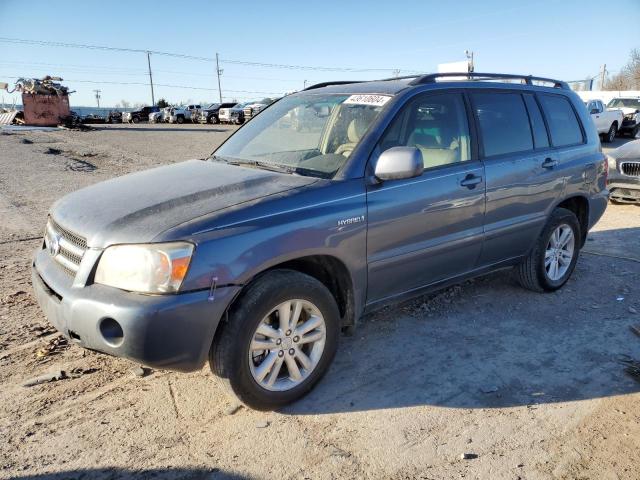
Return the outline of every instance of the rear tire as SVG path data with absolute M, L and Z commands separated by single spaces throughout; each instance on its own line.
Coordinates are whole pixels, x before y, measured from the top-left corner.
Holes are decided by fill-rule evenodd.
M 575 268 L 579 254 L 581 234 L 578 220 L 574 213 L 564 208 L 556 208 L 551 215 L 535 244 L 532 250 L 524 261 L 516 267 L 517 278 L 521 286 L 527 289 L 538 292 L 547 292 L 554 291 L 560 288 L 567 282 Z M 559 238 L 563 235 L 571 236 L 565 249 L 561 248 L 562 241 L 558 242 L 558 237 L 552 238 L 555 233 Z
M 140 121 L 141 120 L 137 117 L 132 117 L 132 120 L 131 120 L 134 124 L 138 124 Z
M 611 143 L 614 141 L 617 134 L 617 127 L 615 123 L 613 123 L 610 128 L 608 132 L 604 135 L 603 139 L 605 143 Z
M 324 285 L 314 278 L 300 272 L 289 270 L 275 270 L 265 274 L 250 285 L 230 310 L 228 322 L 220 326 L 210 350 L 210 368 L 228 390 L 232 392 L 246 405 L 257 410 L 270 410 L 279 408 L 300 398 L 310 391 L 326 372 L 335 355 L 339 336 L 340 315 L 334 297 Z M 283 326 L 280 308 L 291 301 L 291 320 L 291 327 Z M 306 332 L 302 328 L 317 318 L 322 318 L 323 326 Z M 323 334 L 325 338 L 314 343 L 305 336 Z M 297 318 L 294 307 L 298 301 L 310 310 L 298 310 Z M 274 380 L 269 386 L 268 381 L 277 364 Z M 301 360 L 298 353 L 304 349 L 306 353 Z M 254 341 L 261 345 L 256 354 L 256 347 Z M 263 329 L 267 332 L 267 336 L 260 336 Z M 271 348 L 262 346 L 268 341 Z M 269 358 L 276 358 L 269 364 Z M 265 329 L 265 321 L 270 322 Z M 293 370 L 288 366 L 293 362 Z

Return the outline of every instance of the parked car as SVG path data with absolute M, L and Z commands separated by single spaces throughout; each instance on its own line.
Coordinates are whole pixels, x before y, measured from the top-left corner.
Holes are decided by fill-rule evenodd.
M 620 109 L 624 115 L 624 119 L 622 125 L 619 129 L 620 134 L 626 134 L 634 138 L 637 136 L 640 129 L 640 98 L 613 98 L 606 107 L 609 109 Z
M 244 108 L 250 103 L 238 103 L 234 107 L 226 108 L 220 108 L 218 113 L 219 123 L 226 123 L 241 124 L 245 122 L 244 115 Z
M 201 108 L 201 106 L 196 104 L 185 106 L 172 108 L 169 118 L 169 123 L 177 123 L 181 124 L 185 122 L 191 122 L 193 118 Z
M 262 103 L 251 103 L 244 107 L 243 112 L 244 120 L 247 121 L 259 113 L 269 105 Z
M 161 123 L 163 120 L 163 116 L 164 112 L 161 110 L 157 112 L 153 112 L 149 114 L 149 123 Z
M 88 114 L 81 118 L 81 123 L 86 124 L 102 124 L 106 123 L 106 118 L 101 116 L 97 114 Z
M 258 409 L 273 409 L 300 398 L 316 384 L 332 363 L 341 329 L 352 330 L 363 313 L 503 267 L 514 267 L 521 286 L 540 293 L 559 290 L 571 276 L 590 229 L 607 209 L 607 163 L 594 125 L 578 96 L 562 81 L 512 75 L 464 73 L 474 81 L 453 80 L 448 73 L 362 83 L 328 82 L 283 98 L 233 134 L 207 161 L 188 161 L 119 177 L 78 190 L 57 201 L 50 210 L 43 245 L 36 253 L 32 275 L 36 298 L 53 325 L 78 345 L 160 368 L 187 371 L 199 370 L 208 359 L 211 369 L 245 404 Z M 291 110 L 311 108 L 323 121 L 300 131 L 279 123 Z
M 230 108 L 235 106 L 237 102 L 227 102 L 225 103 L 214 103 L 210 105 L 205 109 L 201 110 L 198 119 L 199 123 L 211 123 L 215 124 L 219 123 L 218 115 L 220 108 Z
M 149 114 L 159 111 L 159 107 L 155 106 L 146 106 L 139 110 L 130 112 L 126 112 L 122 114 L 122 122 L 131 123 L 138 123 L 141 121 L 149 121 Z
M 106 118 L 107 123 L 122 123 L 122 121 L 123 113 L 119 111 L 113 110 L 108 113 L 107 118 L 107 120 Z
M 635 140 L 625 144 L 608 154 L 609 168 L 609 181 L 608 186 L 610 193 L 610 199 L 615 202 L 622 203 L 636 203 L 640 204 L 640 140 Z
M 591 118 L 594 122 L 595 126 L 603 141 L 609 143 L 613 142 L 623 122 L 623 114 L 621 110 L 617 109 L 605 109 L 604 103 L 599 98 L 585 102 L 587 110 L 590 114 Z

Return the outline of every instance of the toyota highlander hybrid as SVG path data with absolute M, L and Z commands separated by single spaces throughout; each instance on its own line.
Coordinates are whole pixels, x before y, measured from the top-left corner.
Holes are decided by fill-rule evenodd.
M 275 409 L 306 394 L 327 370 L 335 354 L 341 330 L 352 330 L 364 312 L 500 268 L 513 267 L 522 286 L 540 293 L 562 288 L 573 271 L 589 230 L 604 213 L 607 203 L 607 163 L 594 125 L 583 103 L 564 82 L 528 76 L 468 73 L 427 75 L 370 82 L 332 82 L 316 85 L 275 102 L 231 136 L 205 161 L 188 161 L 112 179 L 69 194 L 52 205 L 42 246 L 35 254 L 32 279 L 39 304 L 55 327 L 78 345 L 159 368 L 193 372 L 208 361 L 214 374 L 246 404 L 257 409 Z

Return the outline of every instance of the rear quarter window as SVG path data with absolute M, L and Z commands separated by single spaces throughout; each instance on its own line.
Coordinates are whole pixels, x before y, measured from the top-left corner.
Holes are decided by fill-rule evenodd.
M 479 124 L 484 153 L 485 157 L 528 151 L 534 148 L 529 120 L 523 99 L 519 93 L 493 92 L 489 93 L 473 93 L 472 97 L 474 108 Z
M 554 146 L 558 147 L 574 145 L 584 143 L 584 139 L 578 119 L 568 99 L 559 95 L 540 94 L 539 99 L 543 109 L 549 128 L 552 142 Z

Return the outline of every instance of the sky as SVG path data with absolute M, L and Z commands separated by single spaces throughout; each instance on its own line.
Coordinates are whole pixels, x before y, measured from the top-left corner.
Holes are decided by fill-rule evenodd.
M 96 106 L 95 89 L 101 90 L 100 106 L 112 107 L 121 102 L 147 104 L 151 102 L 146 51 L 167 52 L 202 58 L 192 59 L 152 53 L 150 57 L 156 100 L 163 97 L 171 103 L 208 103 L 218 101 L 215 55 L 219 53 L 223 100 L 251 100 L 279 96 L 311 84 L 331 80 L 368 80 L 418 72 L 435 72 L 439 63 L 465 60 L 464 50 L 474 51 L 475 71 L 526 74 L 578 81 L 598 74 L 603 63 L 613 74 L 627 62 L 631 48 L 640 48 L 640 0 L 617 0 L 606 5 L 600 0 L 514 0 L 332 1 L 313 2 L 293 1 L 206 1 L 184 0 L 178 2 L 139 0 L 82 1 L 0 0 L 0 80 L 13 84 L 17 77 L 61 76 L 72 91 L 72 106 Z M 70 43 L 141 50 L 132 52 L 23 43 L 16 40 Z M 0 101 L 11 102 L 17 96 L 0 91 Z

